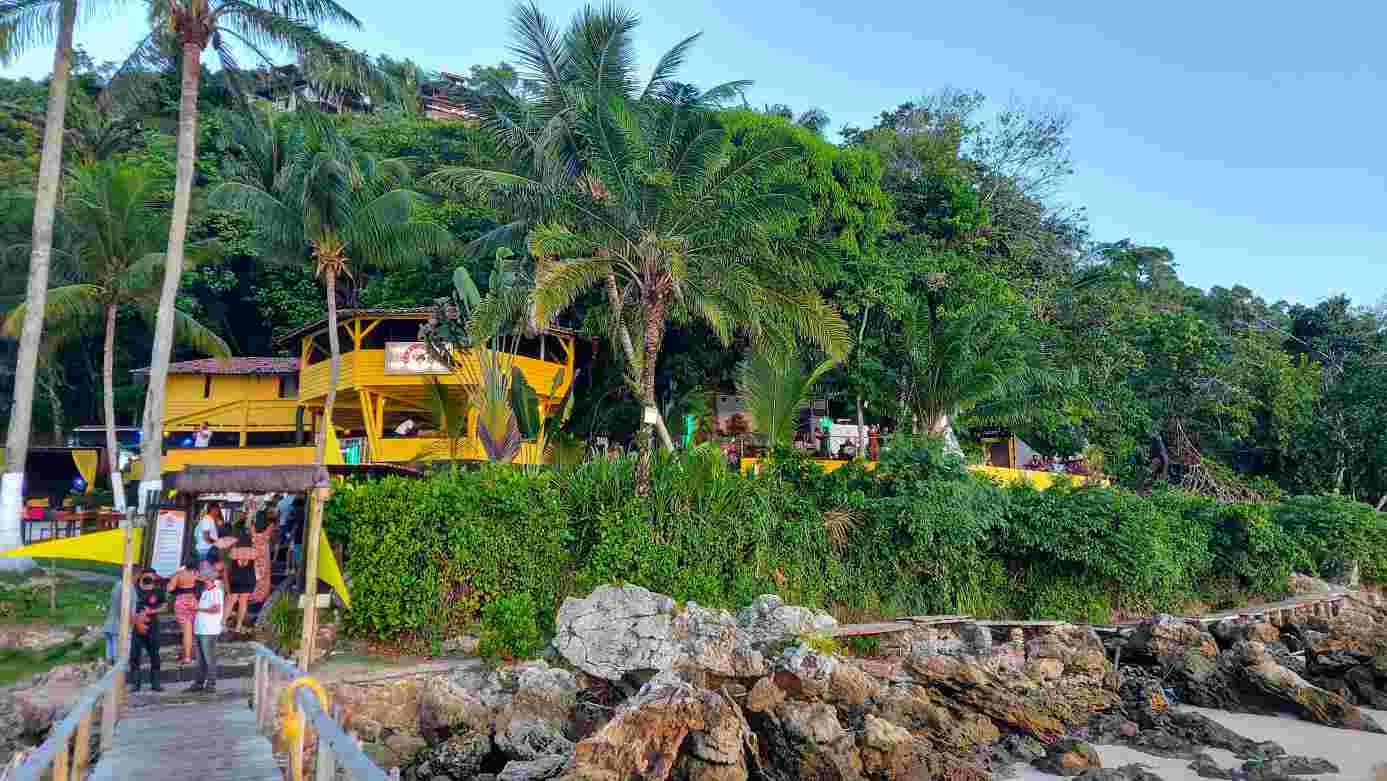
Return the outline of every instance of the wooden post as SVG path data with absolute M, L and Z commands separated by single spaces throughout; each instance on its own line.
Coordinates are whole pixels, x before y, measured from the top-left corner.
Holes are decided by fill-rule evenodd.
M 52 781 L 69 781 L 69 747 L 65 741 L 56 754 L 53 761 L 51 777 Z
M 78 781 L 84 781 L 90 754 L 90 743 L 93 713 L 89 709 L 80 721 L 76 734 L 72 767 L 72 777 Z
M 116 655 L 117 662 L 123 658 L 128 659 L 130 636 L 130 597 L 133 543 L 133 528 L 136 511 L 132 508 L 122 520 L 122 527 L 125 531 L 123 554 L 122 579 L 121 589 L 122 593 L 120 622 Z M 126 683 L 126 672 L 120 672 L 115 676 L 111 691 L 106 693 L 101 734 L 101 745 L 103 752 L 108 751 L 113 744 L 115 724 L 119 716 Z M 149 512 L 158 513 L 158 501 L 150 503 Z
M 306 716 L 296 701 L 292 705 L 303 725 L 289 750 L 290 778 L 294 781 L 303 781 L 303 767 L 305 740 L 308 727 L 306 720 Z
M 324 506 L 331 493 L 330 486 L 319 486 L 310 493 L 310 516 L 305 542 L 305 574 L 304 597 L 305 604 L 299 662 L 299 666 L 306 674 L 309 670 L 317 635 L 317 594 L 319 543 L 322 527 Z

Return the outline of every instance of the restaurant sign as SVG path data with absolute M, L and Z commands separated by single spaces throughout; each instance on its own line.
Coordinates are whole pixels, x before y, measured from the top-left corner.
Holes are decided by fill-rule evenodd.
M 434 358 L 423 342 L 387 342 L 385 346 L 385 354 L 384 373 L 389 374 L 449 374 L 448 367 Z

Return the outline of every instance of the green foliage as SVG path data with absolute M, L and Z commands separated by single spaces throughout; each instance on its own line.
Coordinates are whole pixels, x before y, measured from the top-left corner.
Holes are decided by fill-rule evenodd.
M 1276 523 L 1291 539 L 1301 558 L 1292 563 L 1327 577 L 1341 576 L 1352 561 L 1360 562 L 1362 577 L 1376 581 L 1387 578 L 1387 517 L 1367 505 L 1345 496 L 1291 496 L 1277 505 L 1274 510 Z
M 274 646 L 281 651 L 286 652 L 298 649 L 302 636 L 303 611 L 294 605 L 292 595 L 286 594 L 275 601 L 268 616 L 268 621 Z
M 503 659 L 522 659 L 532 657 L 543 648 L 543 638 L 537 620 L 537 606 L 528 591 L 502 595 L 489 603 L 482 609 L 481 634 L 478 650 L 483 657 Z

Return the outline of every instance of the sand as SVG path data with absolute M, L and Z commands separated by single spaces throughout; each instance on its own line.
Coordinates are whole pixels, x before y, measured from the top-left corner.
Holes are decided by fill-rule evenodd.
M 1281 717 L 1240 714 L 1190 707 L 1251 740 L 1275 741 L 1284 747 L 1288 754 L 1324 758 L 1339 766 L 1341 773 L 1313 776 L 1322 781 L 1375 781 L 1373 767 L 1380 763 L 1387 763 L 1387 736 L 1320 726 L 1288 716 Z M 1137 763 L 1166 781 L 1201 781 L 1194 771 L 1188 769 L 1189 761 L 1155 757 L 1126 747 L 1098 745 L 1105 768 Z M 1205 749 L 1223 768 L 1240 768 L 1242 763 L 1226 751 Z M 1017 776 L 1026 781 L 1038 781 L 1057 777 L 1031 768 L 1018 768 Z M 1382 726 L 1387 727 L 1387 711 L 1368 711 Z

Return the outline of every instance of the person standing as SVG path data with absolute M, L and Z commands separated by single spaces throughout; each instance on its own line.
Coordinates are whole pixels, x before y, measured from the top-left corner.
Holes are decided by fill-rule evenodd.
M 223 627 L 224 596 L 222 586 L 223 566 L 219 560 L 211 564 L 211 577 L 202 577 L 203 592 L 199 599 L 195 624 L 195 635 L 198 658 L 198 678 L 190 687 L 187 691 L 215 691 L 217 673 L 216 646 Z
M 199 581 L 197 573 L 198 561 L 189 560 L 168 580 L 167 591 L 174 601 L 174 615 L 181 632 L 182 651 L 177 664 L 190 664 L 193 660 L 194 624 L 197 613 L 198 599 L 197 589 Z
M 211 550 L 215 547 L 220 536 L 220 526 L 222 522 L 220 503 L 212 502 L 200 518 L 195 529 L 195 547 L 200 560 L 206 560 Z
M 244 521 L 235 533 L 235 543 L 224 559 L 227 565 L 229 599 L 227 605 L 225 620 L 227 624 L 232 624 L 231 619 L 235 616 L 234 631 L 240 633 L 244 628 L 244 622 L 248 611 L 250 598 L 256 587 L 256 574 L 255 567 L 256 553 L 253 539 L 255 512 L 251 509 L 244 514 Z
M 212 432 L 208 423 L 204 422 L 195 433 L 194 438 L 194 448 L 207 448 L 210 444 L 212 436 Z
M 140 672 L 142 656 L 148 654 L 150 670 L 150 689 L 158 693 L 163 690 L 160 679 L 160 666 L 159 643 L 160 628 L 159 615 L 165 611 L 165 599 L 163 590 L 159 589 L 155 574 L 150 568 L 143 568 L 134 592 L 135 599 L 132 608 L 132 643 L 129 670 L 132 691 L 139 691 L 141 687 Z

